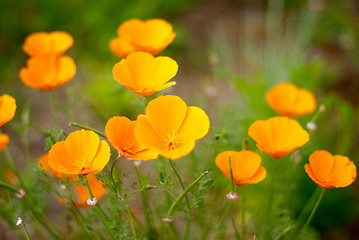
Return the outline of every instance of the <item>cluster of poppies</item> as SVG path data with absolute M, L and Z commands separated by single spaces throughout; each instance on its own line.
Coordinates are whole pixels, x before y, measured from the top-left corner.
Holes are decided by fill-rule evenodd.
M 12 96 L 5 94 L 1 96 L 0 97 L 0 127 L 11 120 L 14 117 L 17 106 L 16 105 L 16 101 Z M 9 143 L 9 139 L 8 135 L 0 132 L 0 153 Z

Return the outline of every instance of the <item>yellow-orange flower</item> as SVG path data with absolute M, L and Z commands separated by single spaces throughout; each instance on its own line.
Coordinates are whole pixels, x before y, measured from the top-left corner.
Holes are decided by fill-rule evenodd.
M 136 139 L 134 130 L 136 125 L 136 121 L 132 121 L 125 117 L 115 116 L 108 120 L 106 124 L 105 131 L 107 138 L 118 152 L 123 156 L 130 159 L 135 160 L 148 160 L 157 158 L 158 154 L 152 150 L 150 150 Z
M 307 114 L 314 112 L 316 105 L 316 101 L 314 95 L 306 89 L 297 88 L 294 84 L 290 83 L 280 83 L 275 85 L 272 89 L 265 94 L 266 99 L 270 107 L 278 113 L 285 116 L 299 116 Z
M 113 53 L 119 57 L 125 58 L 129 54 L 136 51 L 140 51 L 147 52 L 153 55 L 155 55 L 162 51 L 165 48 L 172 42 L 176 35 L 173 31 L 172 25 L 166 21 L 161 19 L 151 19 L 144 21 L 137 19 L 131 19 L 122 23 L 119 27 L 117 31 L 118 37 L 112 39 L 109 45 L 110 49 Z
M 187 154 L 192 151 L 195 145 L 195 141 L 203 137 L 208 133 L 210 123 L 207 115 L 202 109 L 192 106 L 188 107 L 184 101 L 179 96 L 168 95 L 164 96 L 161 96 L 151 101 L 147 106 L 145 111 L 147 115 L 138 115 L 137 122 L 135 129 L 135 136 L 141 143 L 163 156 L 172 159 L 176 159 L 186 155 Z
M 23 45 L 23 50 L 31 57 L 37 56 L 56 55 L 61 55 L 73 45 L 73 39 L 71 35 L 65 32 L 61 31 L 55 31 L 50 33 L 42 32 L 32 33 L 25 39 L 25 43 Z
M 309 135 L 301 126 L 296 120 L 291 119 L 287 117 L 273 117 L 267 120 L 262 120 L 256 121 L 249 127 L 248 134 L 251 137 L 255 140 L 259 149 L 265 152 L 271 156 L 275 158 L 279 158 L 283 157 L 287 155 L 299 147 L 303 146 L 307 142 L 309 141 Z
M 11 120 L 14 117 L 17 106 L 16 105 L 16 101 L 12 96 L 5 94 L 1 96 L 0 97 L 0 127 Z
M 177 83 L 173 81 L 167 82 L 176 75 L 178 68 L 177 62 L 168 57 L 154 57 L 150 54 L 143 52 L 136 52 L 128 55 L 127 59 L 123 59 L 119 62 L 113 67 L 113 76 L 115 80 L 129 89 L 134 92 L 144 97 L 149 96 L 158 91 L 176 84 Z
M 92 193 L 94 197 L 98 200 L 106 193 L 106 191 L 101 181 L 97 179 L 95 175 L 91 175 L 87 177 L 90 188 Z M 73 203 L 76 207 L 87 207 L 86 201 L 90 198 L 89 194 L 87 190 L 84 186 L 80 185 L 78 185 L 75 189 L 79 201 L 72 201 Z
M 233 151 L 226 151 L 221 153 L 217 155 L 215 162 L 217 166 L 225 175 L 229 179 L 231 179 L 230 175 L 229 160 L 229 155 L 231 158 L 231 165 L 233 177 L 233 181 L 235 185 L 240 186 L 257 183 L 261 181 L 265 178 L 267 173 L 264 167 L 260 166 L 262 160 L 260 156 L 256 153 L 248 150 L 244 151 L 237 152 Z
M 20 71 L 19 76 L 23 83 L 29 87 L 41 89 L 50 91 L 57 88 L 63 84 L 71 80 L 74 76 L 76 72 L 76 66 L 72 58 L 67 56 L 62 56 L 58 57 L 56 56 L 50 55 L 43 57 L 33 57 L 28 59 L 27 63 L 27 67 L 22 68 Z
M 49 154 L 49 164 L 53 170 L 61 173 L 70 174 L 79 174 L 83 175 L 90 174 L 96 174 L 102 170 L 110 159 L 110 148 L 106 141 L 100 141 L 98 135 L 92 131 L 84 130 L 79 130 L 69 134 L 65 141 L 58 142 L 51 147 Z
M 9 139 L 8 135 L 0 133 L 0 153 L 9 143 Z
M 309 155 L 309 164 L 305 164 L 305 170 L 309 177 L 316 183 L 320 186 L 327 189 L 330 188 L 334 188 L 345 187 L 353 183 L 355 179 L 357 174 L 356 167 L 352 161 L 350 161 L 348 157 L 340 155 L 333 155 L 327 151 L 323 150 L 318 150 Z
M 58 172 L 52 169 L 48 162 L 49 160 L 49 154 L 47 153 L 40 156 L 37 163 L 39 167 L 43 169 L 45 172 L 49 172 L 51 176 L 55 176 L 60 179 L 66 178 L 64 179 L 68 180 L 76 180 L 77 176 L 75 175 L 70 175 Z

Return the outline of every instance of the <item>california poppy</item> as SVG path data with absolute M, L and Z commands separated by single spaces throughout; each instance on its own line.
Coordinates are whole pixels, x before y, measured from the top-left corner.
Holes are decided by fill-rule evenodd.
M 96 174 L 102 170 L 110 159 L 110 148 L 106 141 L 100 141 L 98 135 L 92 131 L 84 130 L 79 130 L 69 134 L 65 141 L 60 141 L 53 145 L 49 152 L 49 164 L 53 170 L 61 173 L 70 174 L 79 174 L 83 175 L 92 174 Z
M 16 101 L 12 96 L 5 94 L 1 96 L 0 97 L 0 127 L 11 120 L 14 117 L 17 106 L 16 105 Z
M 51 55 L 43 57 L 33 57 L 28 59 L 27 63 L 27 67 L 21 69 L 19 75 L 20 78 L 24 84 L 30 87 L 46 90 L 50 91 L 57 88 L 63 84 L 71 80 L 74 76 L 76 72 L 76 66 L 72 58 L 67 56 L 62 56 L 58 57 Z
M 126 87 L 132 91 L 144 97 L 149 96 L 158 91 L 176 84 L 177 83 L 173 81 L 167 82 L 176 75 L 178 68 L 177 62 L 168 57 L 154 57 L 150 54 L 143 52 L 136 52 L 128 55 L 127 59 L 123 59 L 114 66 L 112 71 L 114 79 L 118 82 Z
M 229 179 L 231 179 L 230 175 L 229 160 L 229 155 L 231 158 L 231 165 L 233 177 L 233 181 L 235 185 L 240 186 L 257 183 L 261 181 L 265 178 L 267 173 L 264 167 L 260 166 L 261 162 L 261 158 L 257 153 L 247 150 L 238 152 L 232 151 L 226 151 L 221 153 L 217 155 L 215 162 L 217 166 L 225 175 Z
M 49 154 L 47 153 L 40 156 L 37 163 L 39 167 L 43 169 L 45 172 L 49 172 L 50 174 L 50 176 L 55 176 L 60 179 L 66 178 L 64 179 L 68 180 L 76 180 L 77 176 L 75 175 L 70 175 L 58 172 L 52 169 L 48 162 L 49 160 Z
M 2 152 L 2 151 L 9 143 L 9 138 L 7 134 L 4 134 L 0 133 L 0 152 Z
M 307 114 L 314 112 L 316 105 L 316 101 L 314 95 L 306 89 L 298 88 L 292 83 L 280 83 L 275 85 L 272 89 L 265 94 L 266 99 L 270 107 L 278 113 L 285 116 L 299 116 Z
M 117 31 L 118 37 L 112 39 L 109 45 L 110 49 L 113 53 L 119 57 L 124 58 L 129 54 L 136 51 L 140 51 L 147 52 L 153 55 L 155 55 L 162 51 L 165 48 L 172 42 L 176 35 L 173 31 L 172 25 L 166 21 L 161 19 L 151 19 L 144 21 L 137 19 L 131 19 L 122 23 L 119 27 Z
M 305 170 L 309 177 L 316 183 L 320 186 L 327 189 L 330 188 L 334 188 L 345 187 L 353 183 L 355 179 L 357 174 L 356 167 L 352 161 L 350 161 L 348 157 L 340 155 L 333 155 L 327 151 L 323 150 L 318 150 L 309 155 L 309 164 L 305 164 Z
M 303 146 L 307 142 L 309 141 L 309 135 L 301 126 L 296 120 L 291 119 L 287 117 L 273 117 L 267 120 L 262 120 L 256 121 L 249 127 L 248 134 L 251 137 L 255 140 L 259 149 L 265 152 L 271 156 L 275 158 L 279 158 L 283 157 L 287 155 L 299 147 Z
M 54 55 L 58 56 L 62 54 L 67 50 L 73 45 L 73 39 L 71 35 L 65 32 L 61 31 L 54 31 L 49 33 L 45 32 L 39 32 L 30 34 L 25 40 L 25 42 L 23 45 L 23 50 L 31 57 L 38 56 Z
M 145 160 L 156 159 L 158 155 L 156 152 L 147 148 L 136 139 L 134 130 L 136 125 L 136 121 L 132 121 L 125 117 L 115 116 L 108 120 L 106 124 L 105 131 L 107 138 L 118 152 L 123 156 L 130 159 L 135 160 Z
M 184 101 L 179 96 L 167 95 L 165 96 L 161 96 L 149 102 L 145 111 L 147 115 L 138 115 L 137 122 L 135 129 L 135 136 L 141 143 L 163 156 L 172 159 L 176 159 L 186 155 L 187 154 L 192 151 L 195 145 L 195 141 L 203 137 L 208 133 L 210 124 L 208 117 L 202 109 L 192 106 L 188 107 Z
M 106 193 L 106 191 L 103 185 L 102 181 L 98 180 L 95 175 L 91 175 L 87 177 L 87 178 L 89 185 L 89 186 L 94 197 L 98 200 Z M 75 187 L 75 191 L 78 198 L 78 201 L 72 200 L 73 204 L 77 207 L 86 207 L 87 205 L 87 201 L 90 197 L 86 187 L 82 186 L 83 185 L 79 185 Z

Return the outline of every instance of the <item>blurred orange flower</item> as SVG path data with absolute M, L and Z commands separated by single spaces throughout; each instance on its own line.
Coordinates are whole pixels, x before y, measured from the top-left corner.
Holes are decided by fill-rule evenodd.
M 292 83 L 280 83 L 275 85 L 272 89 L 265 94 L 266 99 L 270 107 L 278 113 L 285 116 L 299 116 L 307 114 L 314 112 L 316 105 L 316 100 L 313 94 L 307 90 L 298 88 Z
M 136 52 L 128 55 L 127 59 L 123 59 L 119 62 L 113 67 L 113 76 L 115 80 L 129 89 L 134 92 L 144 97 L 149 96 L 158 91 L 176 84 L 177 83 L 173 81 L 167 82 L 176 75 L 178 68 L 177 62 L 168 57 L 154 57 L 150 54 L 143 52 Z
M 2 151 L 9 143 L 9 138 L 7 134 L 4 134 L 0 133 L 0 152 L 2 152 Z
M 309 135 L 301 126 L 296 120 L 291 119 L 287 117 L 273 117 L 267 120 L 262 120 L 256 121 L 249 127 L 248 134 L 251 137 L 255 140 L 259 149 L 265 152 L 271 156 L 275 158 L 279 158 L 283 157 L 287 155 L 299 147 L 303 146 L 307 142 L 309 141 Z
M 95 175 L 91 175 L 87 177 L 90 188 L 92 193 L 94 197 L 98 200 L 106 193 L 106 191 L 103 185 L 102 181 L 98 180 Z M 80 208 L 87 207 L 86 201 L 90 198 L 89 194 L 87 190 L 84 186 L 80 185 L 78 185 L 75 189 L 75 191 L 79 200 L 80 201 L 72 201 L 75 206 Z
M 49 164 L 52 169 L 58 172 L 68 174 L 79 174 L 83 175 L 92 174 L 96 174 L 102 170 L 110 159 L 110 148 L 106 141 L 100 141 L 98 135 L 92 131 L 84 130 L 79 130 L 69 134 L 65 141 L 58 142 L 51 147 L 49 154 Z
M 33 88 L 37 88 L 42 90 L 46 90 L 50 91 L 57 88 L 67 82 L 71 80 L 74 76 L 76 72 L 76 66 L 72 58 L 67 56 L 61 56 L 59 57 L 51 55 L 44 57 L 33 57 L 28 59 L 27 63 L 27 67 L 22 68 L 20 71 L 19 76 L 23 83 L 28 86 Z
M 305 164 L 305 170 L 309 177 L 316 183 L 320 186 L 327 189 L 330 188 L 334 188 L 345 187 L 353 183 L 355 179 L 357 174 L 356 167 L 352 161 L 350 161 L 348 157 L 340 155 L 333 155 L 327 151 L 323 150 L 318 150 L 309 155 L 309 164 Z
M 110 49 L 113 53 L 119 57 L 124 58 L 129 54 L 136 51 L 140 51 L 147 52 L 153 55 L 155 55 L 162 51 L 165 48 L 172 42 L 176 35 L 173 31 L 172 25 L 166 21 L 161 19 L 151 19 L 144 21 L 137 19 L 131 19 L 122 23 L 119 27 L 117 31 L 118 37 L 112 39 L 109 45 Z
M 267 173 L 264 167 L 260 166 L 262 160 L 260 156 L 256 153 L 248 150 L 244 151 L 237 152 L 233 151 L 226 151 L 221 153 L 217 155 L 215 162 L 217 166 L 225 175 L 229 179 L 231 179 L 230 175 L 229 160 L 229 156 L 231 156 L 231 165 L 233 177 L 233 181 L 235 185 L 240 186 L 257 183 L 261 181 L 265 178 Z
M 134 130 L 136 125 L 136 121 L 132 121 L 125 117 L 115 116 L 108 120 L 106 124 L 105 131 L 107 138 L 118 152 L 123 156 L 130 159 L 135 160 L 145 160 L 156 159 L 158 155 L 156 152 L 147 148 L 136 139 Z
M 204 111 L 200 108 L 191 106 L 189 108 L 186 104 L 179 96 L 167 95 L 165 96 L 161 96 L 151 101 L 147 106 L 145 111 L 147 115 L 138 115 L 137 122 L 135 129 L 135 136 L 141 143 L 165 157 L 172 159 L 176 159 L 186 155 L 187 154 L 192 151 L 195 145 L 195 141 L 203 137 L 208 133 L 210 124 L 208 117 Z
M 30 34 L 25 40 L 23 47 L 24 52 L 28 54 L 31 57 L 37 56 L 56 55 L 61 55 L 73 45 L 73 39 L 71 35 L 65 32 L 61 31 L 55 31 L 49 33 L 43 32 L 39 32 Z
M 1 96 L 0 97 L 0 127 L 4 125 L 4 124 L 8 122 L 14 117 L 17 106 L 16 105 L 16 101 L 12 96 L 5 94 Z
M 55 176 L 60 179 L 66 178 L 64 179 L 68 180 L 72 180 L 74 181 L 77 179 L 77 175 L 70 175 L 58 172 L 52 169 L 48 162 L 49 160 L 49 154 L 47 153 L 42 155 L 41 155 L 37 162 L 38 166 L 44 170 L 45 172 L 49 172 L 51 176 Z

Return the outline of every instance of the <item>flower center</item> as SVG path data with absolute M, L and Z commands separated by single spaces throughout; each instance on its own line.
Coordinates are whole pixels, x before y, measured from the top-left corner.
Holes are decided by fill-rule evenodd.
M 169 135 L 165 141 L 165 144 L 161 147 L 165 150 L 169 151 L 174 150 L 178 148 L 182 145 L 182 143 L 181 139 L 179 139 L 173 132 L 171 135 Z

